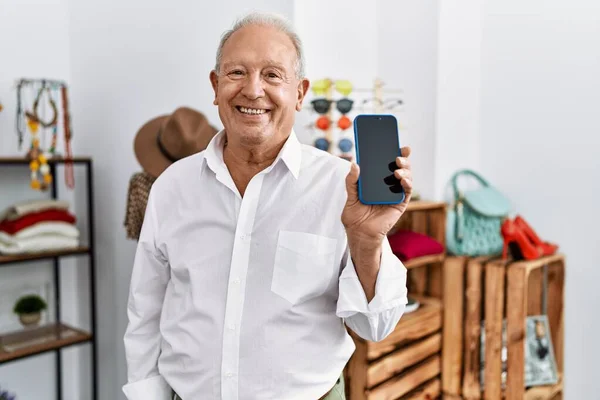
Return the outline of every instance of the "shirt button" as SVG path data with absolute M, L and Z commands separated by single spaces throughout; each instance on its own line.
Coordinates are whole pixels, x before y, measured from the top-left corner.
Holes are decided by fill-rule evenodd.
M 240 279 L 237 278 L 233 280 L 234 285 L 235 284 L 239 284 L 240 283 Z
M 233 373 L 229 372 L 227 372 L 226 375 L 227 378 L 229 378 L 233 377 Z
M 235 326 L 234 324 L 230 324 L 228 327 L 229 330 L 233 331 L 235 330 Z

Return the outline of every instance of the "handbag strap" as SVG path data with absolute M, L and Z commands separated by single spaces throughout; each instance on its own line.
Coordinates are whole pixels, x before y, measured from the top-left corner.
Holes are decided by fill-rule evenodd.
M 469 169 L 458 170 L 451 178 L 452 187 L 454 192 L 455 202 L 457 202 L 461 196 L 460 197 L 460 192 L 458 188 L 457 183 L 459 177 L 465 175 L 469 175 L 477 179 L 484 187 L 488 187 L 489 183 L 480 175 L 474 171 Z

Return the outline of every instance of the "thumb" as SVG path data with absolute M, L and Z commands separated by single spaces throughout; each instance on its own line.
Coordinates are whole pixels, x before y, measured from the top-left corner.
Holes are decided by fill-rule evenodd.
M 357 182 L 359 177 L 360 172 L 360 168 L 357 164 L 353 162 L 351 166 L 350 170 L 346 178 L 346 186 L 348 194 L 348 199 L 356 199 L 358 196 Z

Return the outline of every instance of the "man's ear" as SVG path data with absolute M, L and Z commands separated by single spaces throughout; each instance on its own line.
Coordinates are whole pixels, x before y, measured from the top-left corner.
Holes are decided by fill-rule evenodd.
M 299 82 L 298 87 L 297 95 L 298 94 L 296 109 L 297 111 L 301 111 L 302 107 L 303 101 L 310 85 L 310 83 L 308 79 L 303 79 Z
M 213 102 L 214 105 L 218 105 L 217 95 L 218 93 L 218 76 L 216 71 L 212 70 L 209 77 L 214 93 L 215 96 Z

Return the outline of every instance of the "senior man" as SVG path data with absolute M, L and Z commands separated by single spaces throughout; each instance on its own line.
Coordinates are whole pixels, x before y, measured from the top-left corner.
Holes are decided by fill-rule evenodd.
M 133 267 L 128 308 L 129 323 L 124 337 L 128 369 L 128 382 L 123 388 L 129 400 L 239 400 L 294 400 L 345 399 L 342 372 L 355 347 L 345 325 L 367 340 L 381 341 L 393 330 L 404 311 L 407 300 L 405 267 L 392 253 L 386 235 L 407 208 L 412 189 L 409 148 L 402 148 L 395 173 L 407 193 L 404 203 L 395 206 L 370 206 L 360 203 L 357 196 L 358 165 L 300 143 L 293 130 L 296 111 L 300 111 L 310 83 L 305 77 L 301 40 L 284 18 L 251 13 L 223 35 L 210 79 L 224 130 L 215 135 L 205 150 L 175 162 L 153 183 Z

